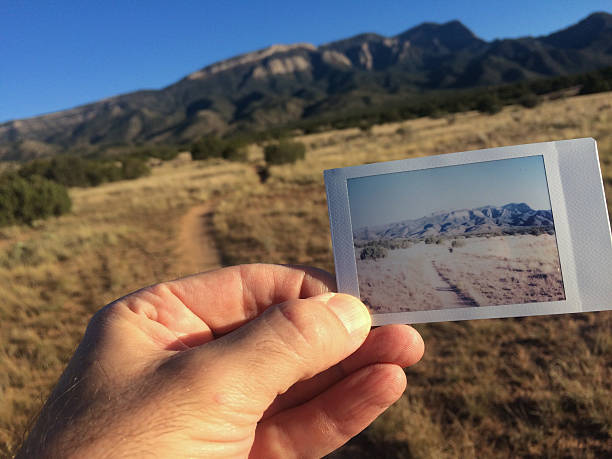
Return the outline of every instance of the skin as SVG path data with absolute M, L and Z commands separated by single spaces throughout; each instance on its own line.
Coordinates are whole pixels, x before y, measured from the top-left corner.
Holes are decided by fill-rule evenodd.
M 336 449 L 371 423 L 375 418 L 401 396 L 407 384 L 403 368 L 418 362 L 425 348 L 419 334 L 407 325 L 393 325 L 372 329 L 368 309 L 353 296 L 329 293 L 335 284 L 330 274 L 311 268 L 270 265 L 249 265 L 226 268 L 148 287 L 109 304 L 93 317 L 82 341 L 42 411 L 39 419 L 16 457 L 320 457 Z

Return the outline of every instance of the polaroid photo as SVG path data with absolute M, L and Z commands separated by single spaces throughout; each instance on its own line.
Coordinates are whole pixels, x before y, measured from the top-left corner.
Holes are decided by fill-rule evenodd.
M 612 309 L 612 239 L 596 145 L 594 139 L 575 139 L 424 157 L 328 170 L 324 172 L 327 195 L 338 290 L 359 297 L 371 311 L 374 325 L 462 320 L 594 311 Z

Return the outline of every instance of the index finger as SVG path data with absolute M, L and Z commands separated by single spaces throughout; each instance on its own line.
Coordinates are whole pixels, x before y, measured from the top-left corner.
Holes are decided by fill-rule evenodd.
M 292 299 L 307 298 L 335 289 L 335 281 L 332 275 L 320 269 L 309 267 L 260 264 L 250 264 L 230 267 L 198 274 L 150 287 L 134 294 L 151 293 L 154 289 L 170 295 L 174 301 L 160 301 L 156 307 L 166 307 L 170 304 L 176 304 L 176 300 L 201 320 L 206 323 L 215 336 L 227 333 L 256 317 L 270 306 Z M 171 321 L 175 320 L 180 321 L 182 315 L 174 308 L 166 316 L 166 326 L 173 329 Z M 154 294 L 159 297 L 163 294 Z

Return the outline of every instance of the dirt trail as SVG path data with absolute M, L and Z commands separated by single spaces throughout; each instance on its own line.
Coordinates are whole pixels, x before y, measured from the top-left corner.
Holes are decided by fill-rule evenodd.
M 181 273 L 186 275 L 218 268 L 222 265 L 220 255 L 215 245 L 213 234 L 213 211 L 214 205 L 211 203 L 205 203 L 191 208 L 181 219 L 179 226 L 178 243 L 179 265 Z
M 443 302 L 442 304 L 446 305 L 444 309 L 451 308 L 475 307 L 479 305 L 472 299 L 465 296 L 442 275 L 436 266 L 434 260 L 431 260 L 430 264 L 436 276 L 432 280 L 432 285 Z
M 425 260 L 423 267 L 423 272 L 425 279 L 427 279 L 432 290 L 436 291 L 436 296 L 440 299 L 440 303 L 445 308 L 462 307 L 460 298 L 453 287 L 441 277 L 432 260 Z
M 436 295 L 439 299 L 439 305 L 443 305 L 443 309 L 456 308 L 460 308 L 468 306 L 473 306 L 473 304 L 468 304 L 461 296 L 458 291 L 441 276 L 432 259 L 422 258 L 422 262 L 421 267 L 424 279 L 431 290 L 435 291 Z

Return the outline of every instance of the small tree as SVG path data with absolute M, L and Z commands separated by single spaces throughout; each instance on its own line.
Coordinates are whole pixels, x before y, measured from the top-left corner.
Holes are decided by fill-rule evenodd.
M 198 142 L 193 144 L 191 148 L 192 159 L 197 160 L 203 160 L 213 158 L 218 158 L 222 157 L 225 146 L 225 142 L 217 136 L 209 135 Z
M 151 171 L 147 164 L 143 159 L 132 157 L 128 157 L 121 160 L 122 166 L 121 170 L 123 179 L 134 179 L 143 176 L 149 175 Z
M 273 165 L 285 164 L 290 163 L 294 163 L 299 160 L 304 159 L 306 149 L 304 144 L 300 142 L 282 141 L 280 143 L 267 145 L 264 149 L 264 155 L 266 163 Z
M 519 102 L 523 107 L 528 108 L 533 108 L 539 105 L 540 101 L 539 97 L 536 94 L 532 93 L 528 93 L 526 94 L 520 98 Z
M 370 246 L 362 249 L 360 256 L 360 260 L 372 259 L 376 261 L 377 259 L 387 257 L 388 251 L 386 248 L 378 246 Z
M 230 161 L 243 162 L 248 159 L 247 148 L 246 150 L 247 143 L 239 138 L 235 138 L 226 141 L 221 154 L 223 158 Z
M 487 94 L 481 98 L 478 102 L 476 107 L 478 111 L 482 113 L 486 113 L 492 115 L 497 113 L 501 111 L 502 107 L 501 103 L 497 97 L 497 96 L 491 94 Z

